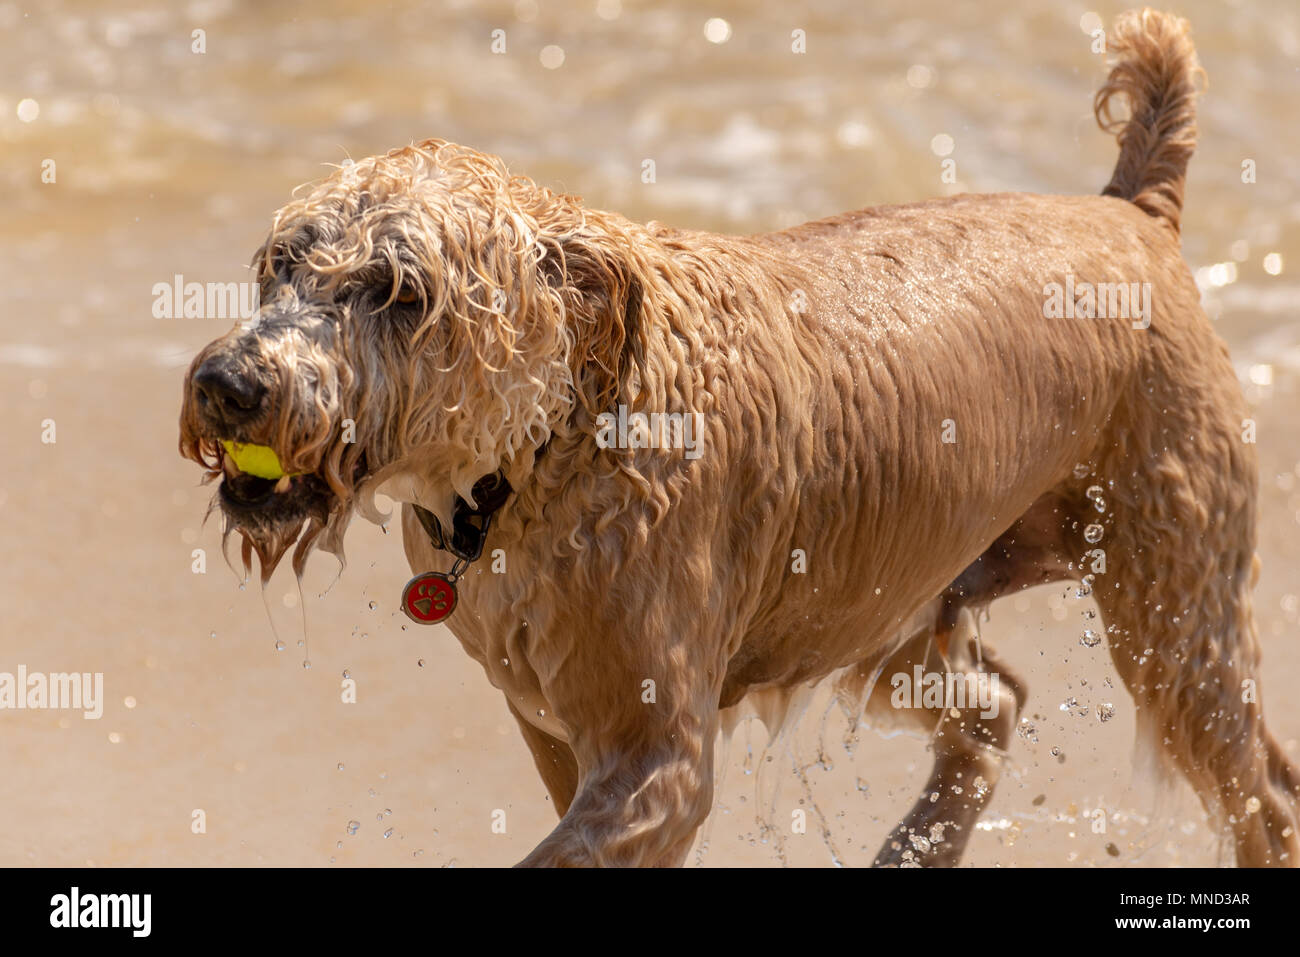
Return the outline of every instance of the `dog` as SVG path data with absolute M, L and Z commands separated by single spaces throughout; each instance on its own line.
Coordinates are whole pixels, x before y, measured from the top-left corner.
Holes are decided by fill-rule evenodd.
M 1118 59 L 1093 105 L 1100 125 L 1118 135 L 1119 163 L 1101 196 L 973 195 L 852 212 L 770 234 L 735 237 L 635 223 L 509 173 L 501 159 L 436 139 L 342 166 L 281 209 L 254 261 L 264 303 L 255 319 L 201 350 L 186 375 L 179 449 L 221 481 L 215 501 L 266 580 L 291 547 L 296 572 L 316 547 L 338 554 L 353 513 L 380 522 L 377 492 L 400 502 L 405 553 L 414 572 L 402 606 L 415 621 L 443 621 L 505 697 L 561 818 L 522 865 L 681 865 L 712 804 L 714 741 L 746 698 L 774 728 L 799 690 L 829 677 L 852 718 L 891 710 L 876 677 L 922 669 L 998 680 L 994 704 L 916 708 L 900 716 L 934 732 L 936 764 L 920 800 L 880 850 L 877 865 L 955 865 L 992 790 L 1026 695 L 1022 683 L 976 639 L 972 617 L 998 597 L 1040 583 L 1080 579 L 1099 605 L 1115 667 L 1136 702 L 1139 731 L 1190 782 L 1244 866 L 1297 864 L 1297 772 L 1267 730 L 1255 687 L 1261 668 L 1250 597 L 1255 580 L 1256 457 L 1242 430 L 1248 412 L 1225 347 L 1204 315 L 1178 240 L 1186 169 L 1195 144 L 1199 68 L 1185 21 L 1149 10 L 1122 15 L 1108 39 Z M 239 465 L 244 444 L 271 450 L 279 467 L 259 476 Z

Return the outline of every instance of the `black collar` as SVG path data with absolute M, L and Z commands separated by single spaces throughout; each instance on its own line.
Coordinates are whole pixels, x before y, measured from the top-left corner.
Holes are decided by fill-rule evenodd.
M 428 535 L 435 549 L 449 552 L 459 560 L 457 564 L 473 562 L 481 556 L 493 514 L 505 503 L 514 490 L 500 471 L 480 478 L 473 487 L 472 495 L 477 505 L 472 507 L 458 495 L 453 510 L 451 535 L 447 535 L 436 516 L 422 506 L 413 505 L 414 512 Z

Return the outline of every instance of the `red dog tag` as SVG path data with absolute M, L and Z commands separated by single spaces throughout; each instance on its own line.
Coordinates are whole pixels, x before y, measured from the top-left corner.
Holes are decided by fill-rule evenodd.
M 412 578 L 404 588 L 402 599 L 402 609 L 410 619 L 420 624 L 433 624 L 443 621 L 451 614 L 457 604 L 457 595 L 454 580 L 446 574 L 437 572 L 427 572 Z

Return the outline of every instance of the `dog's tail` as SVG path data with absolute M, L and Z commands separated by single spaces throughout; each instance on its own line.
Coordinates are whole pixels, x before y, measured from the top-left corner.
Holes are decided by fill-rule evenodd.
M 1197 139 L 1195 98 L 1204 75 L 1199 65 L 1186 21 L 1170 14 L 1145 9 L 1121 14 L 1107 40 L 1108 48 L 1119 55 L 1104 86 L 1096 94 L 1093 107 L 1100 127 L 1116 134 L 1121 151 L 1112 179 L 1102 194 L 1128 199 L 1151 216 L 1164 219 L 1177 231 L 1180 225 L 1186 169 Z M 1128 102 L 1128 118 L 1115 119 L 1110 111 L 1117 94 Z

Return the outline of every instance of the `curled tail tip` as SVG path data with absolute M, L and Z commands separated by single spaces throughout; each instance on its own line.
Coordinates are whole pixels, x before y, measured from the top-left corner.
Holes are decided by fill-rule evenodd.
M 1179 229 L 1187 164 L 1196 145 L 1196 98 L 1204 79 L 1190 35 L 1188 21 L 1171 14 L 1145 9 L 1121 13 L 1107 39 L 1108 50 L 1118 55 L 1105 84 L 1097 92 L 1093 108 L 1101 129 L 1115 133 L 1121 150 L 1113 178 L 1102 194 L 1128 199 L 1151 216 L 1165 219 L 1175 230 Z M 1128 115 L 1116 119 L 1113 110 L 1116 95 L 1127 103 Z

